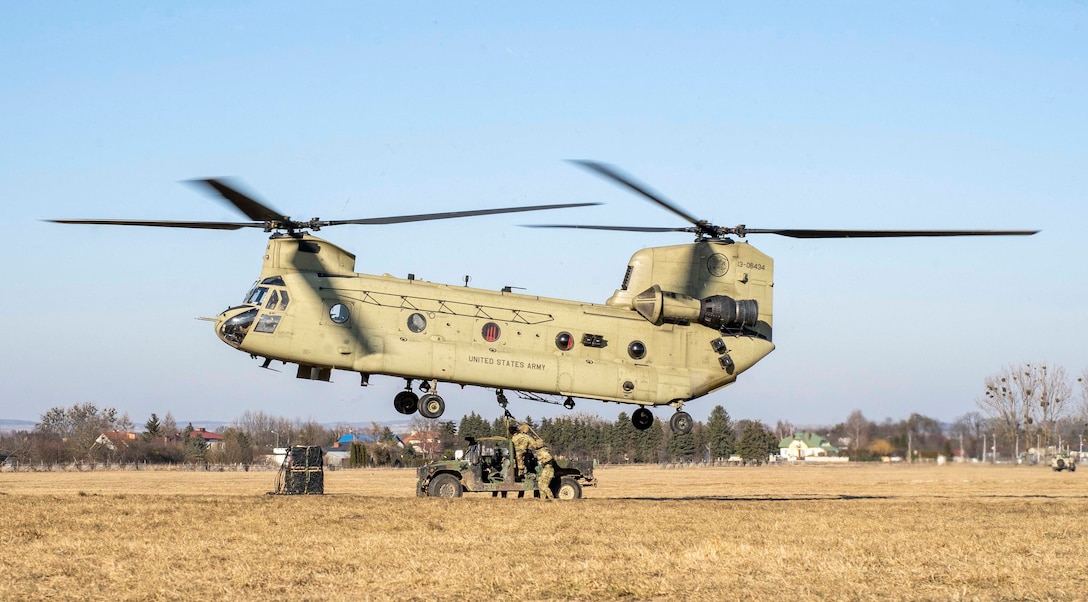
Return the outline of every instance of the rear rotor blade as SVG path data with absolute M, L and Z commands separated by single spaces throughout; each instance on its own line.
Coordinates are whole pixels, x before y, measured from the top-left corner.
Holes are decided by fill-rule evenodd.
M 936 237 L 971 236 L 1028 236 L 1036 234 L 1039 230 L 884 230 L 843 230 L 833 229 L 829 230 L 813 229 L 766 229 L 746 228 L 742 226 L 737 228 L 735 233 L 740 236 L 745 236 L 749 234 L 775 234 L 792 238 L 813 239 L 858 238 Z
M 538 228 L 588 229 L 611 231 L 645 232 L 649 233 L 672 232 L 695 232 L 695 228 L 688 227 L 684 228 L 652 227 L 624 226 L 581 225 L 540 224 L 526 224 L 521 227 Z
M 588 160 L 571 160 L 570 162 L 594 172 L 623 186 L 645 197 L 672 212 L 697 227 L 703 228 L 710 225 L 704 220 L 699 220 L 663 197 L 656 193 L 652 192 L 615 168 L 606 164 Z

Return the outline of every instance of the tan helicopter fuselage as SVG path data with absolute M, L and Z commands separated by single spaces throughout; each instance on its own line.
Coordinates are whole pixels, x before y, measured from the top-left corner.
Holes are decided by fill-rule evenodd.
M 215 332 L 228 344 L 252 355 L 299 365 L 298 377 L 328 380 L 332 369 L 352 371 L 365 375 L 381 375 L 645 405 L 680 404 L 726 386 L 771 351 L 773 260 L 748 244 L 705 240 L 692 244 L 641 249 L 631 259 L 621 288 L 603 305 L 397 278 L 355 273 L 355 256 L 327 241 L 306 234 L 273 236 L 269 242 L 259 280 L 244 305 L 220 313 Z

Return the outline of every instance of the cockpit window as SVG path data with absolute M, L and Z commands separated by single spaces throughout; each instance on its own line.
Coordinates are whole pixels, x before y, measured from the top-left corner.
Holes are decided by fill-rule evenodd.
M 279 295 L 278 291 L 273 290 L 271 294 L 268 298 L 266 309 L 275 310 L 277 305 L 279 301 Z
M 285 310 L 287 307 L 289 302 L 289 298 L 288 294 L 286 290 L 282 290 L 280 293 L 280 310 Z
M 283 281 L 282 277 L 278 276 L 264 278 L 260 283 L 261 284 L 276 286 L 285 286 L 285 282 Z
M 245 302 L 247 304 L 253 304 L 260 305 L 268 291 L 268 287 L 260 286 L 253 288 L 247 296 Z
M 273 333 L 278 325 L 278 324 L 282 316 L 274 316 L 265 314 L 260 316 L 255 327 L 254 328 L 255 332 L 268 333 Z

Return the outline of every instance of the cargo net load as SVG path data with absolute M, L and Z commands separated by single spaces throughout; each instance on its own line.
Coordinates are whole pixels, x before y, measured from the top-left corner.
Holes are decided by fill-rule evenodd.
M 323 472 L 323 449 L 318 446 L 294 446 L 287 449 L 287 453 L 278 473 L 275 490 L 269 495 L 308 495 L 313 494 L 320 495 L 324 493 Z

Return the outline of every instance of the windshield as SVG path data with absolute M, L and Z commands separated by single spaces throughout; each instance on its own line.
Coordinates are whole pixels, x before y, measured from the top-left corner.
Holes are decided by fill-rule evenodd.
M 260 305 L 268 291 L 268 287 L 260 286 L 253 288 L 247 295 L 244 304 L 253 304 Z

